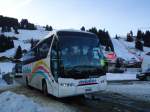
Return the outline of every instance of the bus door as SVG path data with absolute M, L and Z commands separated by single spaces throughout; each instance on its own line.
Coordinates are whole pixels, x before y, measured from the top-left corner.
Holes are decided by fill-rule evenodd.
M 54 77 L 51 78 L 51 80 L 52 84 L 51 82 L 53 89 L 53 94 L 56 94 L 54 95 L 58 94 L 58 80 L 59 68 L 59 64 L 58 49 L 58 39 L 57 41 L 56 37 L 54 37 L 53 42 L 53 44 L 51 48 L 51 54 L 50 52 L 51 56 L 50 63 L 51 73 L 53 74 L 50 74 Z

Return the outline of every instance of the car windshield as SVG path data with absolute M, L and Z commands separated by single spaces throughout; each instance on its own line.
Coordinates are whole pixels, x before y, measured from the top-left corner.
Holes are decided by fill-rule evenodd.
M 94 35 L 90 34 L 86 35 L 82 34 L 83 35 L 68 35 L 60 36 L 59 41 L 60 39 L 60 44 L 61 58 L 64 69 L 70 73 L 68 74 L 77 73 L 82 74 L 86 73 L 87 75 L 87 71 L 93 71 L 93 73 L 99 69 L 101 68 L 102 64 L 101 62 L 103 58 L 103 54 L 102 53 L 99 45 L 99 41 L 97 37 Z M 91 73 L 90 73 L 91 75 L 93 74 Z

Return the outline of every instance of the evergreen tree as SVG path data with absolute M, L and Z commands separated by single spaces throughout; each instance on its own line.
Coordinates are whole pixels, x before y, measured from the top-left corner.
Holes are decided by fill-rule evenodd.
M 52 26 L 50 26 L 46 25 L 45 30 L 46 31 L 53 31 L 53 30 Z
M 117 39 L 118 41 L 119 38 L 116 33 L 115 39 Z
M 53 30 L 52 26 L 49 26 L 49 31 L 52 31 Z
M 37 29 L 35 25 L 31 23 L 28 23 L 26 29 L 31 30 L 36 30 Z
M 143 38 L 144 44 L 144 46 L 150 47 L 150 31 L 146 31 L 146 33 L 145 33 Z
M 10 38 L 12 37 L 7 37 L 4 35 L 0 35 L 0 44 L 1 42 L 0 47 L 0 52 L 3 52 L 9 49 L 14 48 L 14 43 L 12 39 Z
M 47 25 L 46 24 L 45 31 L 48 31 L 49 26 Z
M 83 25 L 80 30 L 83 31 L 85 31 L 85 27 Z
M 19 34 L 18 29 L 17 27 L 13 27 L 15 34 Z
M 136 40 L 142 40 L 143 38 L 143 34 L 141 30 L 138 30 Z
M 91 27 L 93 28 L 89 29 L 89 32 L 93 33 L 97 35 L 98 33 L 98 31 L 96 27 Z
M 107 48 L 111 48 L 111 51 L 114 51 L 114 48 L 109 35 L 108 31 L 105 31 L 105 29 L 103 30 L 97 30 L 97 28 L 96 27 L 92 27 L 92 28 L 88 30 L 88 31 L 93 33 L 97 35 L 99 38 L 100 43 L 103 45 L 109 47 Z
M 143 51 L 143 44 L 140 40 L 136 40 L 135 44 L 135 48 L 141 51 Z
M 112 52 L 113 50 L 114 52 L 114 48 L 112 42 L 110 38 L 110 36 L 107 30 L 106 33 L 106 37 L 107 41 L 106 42 L 106 46 L 109 46 Z
M 16 51 L 16 53 L 14 57 L 16 59 L 20 59 L 22 56 L 22 50 L 20 45 L 19 45 Z
M 132 29 L 130 32 L 130 35 L 133 39 L 133 34 Z
M 133 40 L 133 36 L 132 35 L 134 34 L 128 33 L 127 36 L 127 40 L 125 41 L 131 42 L 135 41 Z
M 28 24 L 29 23 L 27 19 L 22 19 L 20 23 L 20 28 L 22 29 L 26 29 Z

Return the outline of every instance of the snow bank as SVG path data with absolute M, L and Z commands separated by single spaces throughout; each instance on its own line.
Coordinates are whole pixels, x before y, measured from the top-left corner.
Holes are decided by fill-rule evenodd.
M 137 80 L 136 75 L 136 73 L 107 73 L 107 75 L 106 76 L 108 81 L 116 81 L 129 80 Z
M 117 93 L 128 96 L 129 97 L 144 101 L 149 101 L 150 103 L 150 83 L 147 83 L 147 82 L 143 84 L 139 83 L 140 84 L 134 84 L 126 85 L 128 84 L 124 85 L 123 84 L 121 85 L 122 84 L 116 85 L 108 85 L 107 90 L 105 91 Z
M 57 112 L 53 109 L 47 108 L 42 107 L 35 103 L 31 100 L 23 95 L 19 95 L 12 92 L 7 91 L 9 92 L 5 92 L 1 94 L 0 95 L 0 112 Z

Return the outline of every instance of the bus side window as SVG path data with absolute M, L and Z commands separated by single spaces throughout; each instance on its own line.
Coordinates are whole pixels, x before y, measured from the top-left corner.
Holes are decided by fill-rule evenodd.
M 28 64 L 32 62 L 33 62 L 35 55 L 34 57 L 34 53 L 33 50 L 29 51 L 24 57 L 24 64 Z
M 48 38 L 42 42 L 38 45 L 35 51 L 36 56 L 36 60 L 39 60 L 47 57 L 50 47 L 52 39 L 52 37 L 50 37 Z
M 28 64 L 39 60 L 47 57 L 50 47 L 52 41 L 53 35 L 52 36 L 44 40 L 37 45 L 26 54 L 24 55 L 23 60 L 23 64 Z
M 51 51 L 51 68 L 52 74 L 54 77 L 56 82 L 58 78 L 58 49 L 57 42 L 56 38 L 53 42 L 53 43 Z

